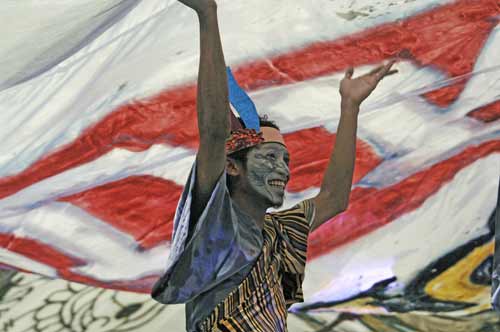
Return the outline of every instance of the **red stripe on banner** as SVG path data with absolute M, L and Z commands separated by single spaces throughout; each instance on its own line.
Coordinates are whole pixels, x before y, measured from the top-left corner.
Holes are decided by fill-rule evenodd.
M 287 186 L 287 191 L 292 192 L 299 192 L 307 189 L 311 187 L 320 187 L 324 173 L 328 165 L 335 141 L 336 135 L 329 132 L 321 127 L 317 127 L 283 135 L 292 159 L 290 163 L 291 172 L 290 181 Z M 373 150 L 370 145 L 358 138 L 357 143 L 354 176 L 353 182 L 356 183 L 370 171 L 380 164 L 382 160 Z
M 309 238 L 308 258 L 312 259 L 331 251 L 335 248 L 373 231 L 420 207 L 426 200 L 430 196 L 437 192 L 442 186 L 451 181 L 458 172 L 474 162 L 491 154 L 500 152 L 500 140 L 485 142 L 478 146 L 468 147 L 458 154 L 413 175 L 393 185 L 380 190 L 369 188 L 355 188 L 353 192 L 348 210 L 325 224 L 317 231 L 313 232 Z
M 159 279 L 160 275 L 158 274 L 143 277 L 139 279 L 118 281 L 103 282 L 84 275 L 76 274 L 67 269 L 63 269 L 58 271 L 60 277 L 66 280 L 80 283 L 96 287 L 117 290 L 127 291 L 141 293 L 150 294 L 152 288 L 154 283 Z
M 161 178 L 150 176 L 132 176 L 118 181 L 105 184 L 77 194 L 62 198 L 59 200 L 71 203 L 83 209 L 90 214 L 108 223 L 119 230 L 131 235 L 143 248 L 148 249 L 164 241 L 170 241 L 172 233 L 172 223 L 177 203 L 182 191 L 182 187 L 170 181 Z
M 500 100 L 498 100 L 494 102 L 485 106 L 478 108 L 468 113 L 467 116 L 471 117 L 475 119 L 486 123 L 495 121 L 499 119 L 500 119 Z
M 500 14 L 500 4 L 494 0 L 482 0 L 476 1 L 464 0 L 437 8 L 401 21 L 385 24 L 330 42 L 318 42 L 298 51 L 289 53 L 270 59 L 273 65 L 283 75 L 297 81 L 302 81 L 344 70 L 348 67 L 376 63 L 396 56 L 413 60 L 420 66 L 433 66 L 453 77 L 463 75 L 472 71 L 475 62 L 492 30 L 497 24 L 498 20 L 493 18 Z M 280 79 L 264 70 L 260 70 L 251 76 L 248 75 L 246 66 L 234 72 L 237 79 L 247 89 L 253 90 L 271 85 L 288 83 L 289 79 Z M 463 89 L 468 78 L 458 83 L 427 94 L 428 98 L 442 107 L 447 106 L 457 98 Z M 252 67 L 260 67 L 265 65 L 258 61 Z
M 87 265 L 84 261 L 61 252 L 49 245 L 33 239 L 17 237 L 11 234 L 0 233 L 0 246 L 10 251 L 24 256 L 34 261 L 44 264 L 57 270 L 58 276 L 64 279 L 71 281 L 78 282 L 93 286 L 112 289 L 149 293 L 154 283 L 160 277 L 157 274 L 140 278 L 141 279 L 106 282 L 101 281 L 72 272 L 71 269 L 77 267 Z M 17 271 L 24 272 L 30 272 L 1 262 L 0 266 L 9 269 L 13 268 Z
M 185 87 L 166 92 L 148 100 L 122 106 L 92 127 L 85 130 L 83 134 L 73 142 L 39 160 L 19 174 L 0 179 L 0 198 L 8 196 L 32 184 L 77 166 L 94 160 L 110 151 L 115 147 L 127 149 L 131 151 L 142 151 L 148 149 L 152 144 L 167 143 L 193 148 L 197 146 L 197 127 L 196 121 L 185 121 L 189 118 L 193 119 L 194 113 L 196 88 L 192 87 Z
M 56 249 L 46 244 L 44 244 L 33 239 L 18 237 L 12 234 L 0 233 L 0 246 L 10 251 L 24 256 L 33 260 L 47 265 L 57 269 L 64 269 L 85 264 L 82 260 L 70 256 L 62 253 Z

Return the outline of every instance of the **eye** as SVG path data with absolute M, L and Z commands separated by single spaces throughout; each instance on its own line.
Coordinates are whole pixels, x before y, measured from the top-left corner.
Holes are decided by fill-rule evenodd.
M 275 158 L 276 160 L 276 155 L 273 153 L 268 153 L 267 156 L 268 157 L 274 160 Z

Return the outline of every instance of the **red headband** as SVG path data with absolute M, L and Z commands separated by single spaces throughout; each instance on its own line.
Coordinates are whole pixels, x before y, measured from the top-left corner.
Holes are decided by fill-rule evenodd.
M 227 156 L 235 152 L 264 143 L 270 142 L 279 143 L 286 146 L 283 137 L 278 129 L 271 127 L 261 127 L 261 132 L 257 132 L 253 129 L 237 129 L 232 131 L 230 137 L 226 141 L 226 150 Z

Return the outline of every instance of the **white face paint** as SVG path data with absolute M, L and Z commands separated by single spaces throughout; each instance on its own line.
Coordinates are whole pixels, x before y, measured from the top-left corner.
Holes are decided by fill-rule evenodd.
M 285 187 L 289 179 L 290 173 L 288 164 L 289 162 L 289 155 L 286 147 L 278 143 L 264 143 L 251 149 L 247 155 L 246 172 L 249 185 L 257 194 L 273 207 L 278 207 L 282 205 L 284 200 Z

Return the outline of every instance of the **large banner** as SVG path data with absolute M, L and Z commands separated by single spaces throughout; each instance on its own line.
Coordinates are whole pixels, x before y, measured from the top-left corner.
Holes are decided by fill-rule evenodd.
M 390 59 L 397 59 L 398 74 L 386 78 L 362 107 L 359 124 L 355 179 L 348 210 L 310 234 L 305 286 L 306 302 L 293 308 L 296 312 L 330 309 L 357 313 L 424 312 L 471 314 L 490 309 L 494 238 L 494 210 L 497 202 L 500 161 L 500 6 L 497 0 L 395 0 L 390 2 L 309 0 L 219 0 L 218 7 L 225 57 L 239 83 L 248 91 L 261 114 L 266 114 L 281 127 L 291 154 L 291 180 L 287 188 L 285 207 L 316 194 L 334 142 L 340 109 L 339 82 L 348 66 L 354 66 L 358 75 Z M 176 204 L 196 154 L 198 143 L 195 103 L 198 60 L 198 25 L 194 14 L 176 1 L 156 0 L 139 1 L 95 0 L 54 2 L 34 1 L 10 2 L 0 12 L 0 18 L 7 30 L 0 41 L 0 142 L 0 262 L 3 267 L 105 288 L 146 293 L 164 270 L 169 250 Z

